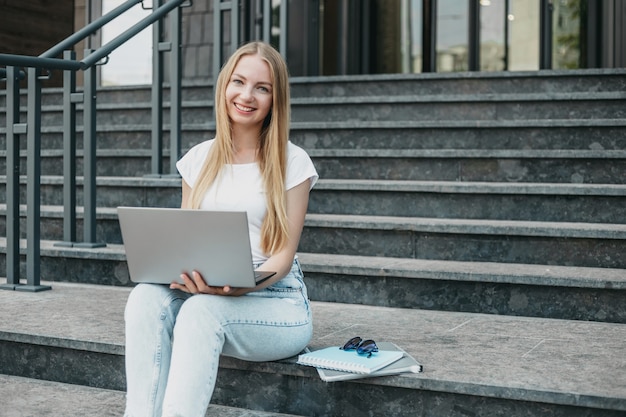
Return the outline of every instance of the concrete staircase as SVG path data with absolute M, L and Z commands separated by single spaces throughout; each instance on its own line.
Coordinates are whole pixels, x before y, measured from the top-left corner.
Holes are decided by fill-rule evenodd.
M 320 382 L 313 369 L 296 366 L 293 360 L 254 365 L 225 358 L 214 403 L 243 409 L 311 416 L 342 416 L 362 412 L 377 416 L 484 415 L 609 416 L 626 415 L 626 303 L 626 75 L 625 70 L 589 70 L 569 72 L 438 74 L 293 79 L 293 141 L 308 150 L 322 178 L 313 191 L 299 253 L 315 309 L 316 329 L 312 349 L 339 343 L 357 333 L 399 344 L 424 364 L 424 374 L 329 384 Z M 123 307 L 130 284 L 115 211 L 116 205 L 179 206 L 180 179 L 149 177 L 150 111 L 149 87 L 130 87 L 100 90 L 98 97 L 98 240 L 109 244 L 103 249 L 59 248 L 53 243 L 62 238 L 61 113 L 59 90 L 46 91 L 42 164 L 42 279 L 52 283 L 53 290 L 45 294 L 0 293 L 9 316 L 21 318 L 0 326 L 0 373 L 113 390 L 123 390 Z M 183 149 L 212 136 L 212 89 L 207 85 L 187 85 L 183 94 Z M 260 396 L 256 384 L 266 387 Z

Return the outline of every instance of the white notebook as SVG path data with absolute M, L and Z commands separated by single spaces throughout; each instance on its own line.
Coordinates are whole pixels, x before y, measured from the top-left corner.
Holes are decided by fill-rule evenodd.
M 373 377 L 386 376 L 411 373 L 416 374 L 422 372 L 423 368 L 419 362 L 406 352 L 393 343 L 389 342 L 378 342 L 379 349 L 386 350 L 395 350 L 403 352 L 402 358 L 380 369 L 369 374 L 360 374 L 349 372 L 333 370 L 321 368 L 316 368 L 321 379 L 326 382 L 332 382 L 350 380 L 368 377 Z
M 326 348 L 299 355 L 297 363 L 302 365 L 313 366 L 317 368 L 322 368 L 361 374 L 370 374 L 402 358 L 404 352 L 400 351 L 379 350 L 370 356 L 358 354 L 355 350 L 343 350 L 336 346 Z

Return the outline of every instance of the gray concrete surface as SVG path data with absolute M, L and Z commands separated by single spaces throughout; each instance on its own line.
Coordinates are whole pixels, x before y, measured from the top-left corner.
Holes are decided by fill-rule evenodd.
M 314 337 L 310 345 L 312 349 L 341 344 L 351 336 L 357 335 L 397 343 L 423 364 L 425 370 L 421 374 L 382 378 L 370 383 L 387 384 L 412 389 L 423 389 L 453 393 L 626 411 L 626 325 L 618 324 L 418 310 L 314 302 Z M 122 354 L 124 349 L 123 310 L 130 289 L 80 284 L 52 283 L 53 290 L 39 293 L 0 291 L 3 319 L 0 323 L 0 339 L 36 343 L 50 343 L 60 346 Z M 0 394 L 0 398 L 10 398 L 14 408 L 20 404 L 10 390 Z M 115 393 L 102 393 L 103 402 L 114 401 Z M 26 390 L 37 389 L 37 384 Z

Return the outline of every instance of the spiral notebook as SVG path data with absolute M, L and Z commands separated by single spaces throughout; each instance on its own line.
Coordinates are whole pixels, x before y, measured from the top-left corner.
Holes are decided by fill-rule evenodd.
M 340 371 L 321 368 L 316 368 L 321 379 L 326 382 L 332 382 L 350 380 L 368 377 L 374 377 L 395 375 L 402 374 L 416 374 L 422 372 L 423 368 L 419 362 L 405 351 L 391 342 L 378 342 L 379 349 L 386 350 L 395 350 L 403 352 L 403 356 L 398 360 L 380 369 L 369 374 L 358 374 L 350 372 Z
M 336 346 L 326 348 L 299 355 L 297 363 L 303 365 L 348 372 L 359 374 L 370 374 L 400 359 L 403 355 L 403 351 L 384 350 L 380 350 L 368 357 L 368 355 L 360 355 L 354 350 L 343 350 Z

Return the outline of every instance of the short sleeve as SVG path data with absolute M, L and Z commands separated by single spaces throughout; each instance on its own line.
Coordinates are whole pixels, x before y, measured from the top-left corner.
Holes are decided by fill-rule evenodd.
M 203 166 L 211 146 L 214 140 L 212 139 L 200 143 L 194 146 L 177 162 L 176 166 L 183 180 L 191 187 L 193 187 Z
M 313 188 L 319 177 L 319 176 L 311 159 L 304 149 L 288 141 L 288 157 L 287 168 L 286 191 L 300 184 L 305 180 L 310 179 L 310 188 Z

